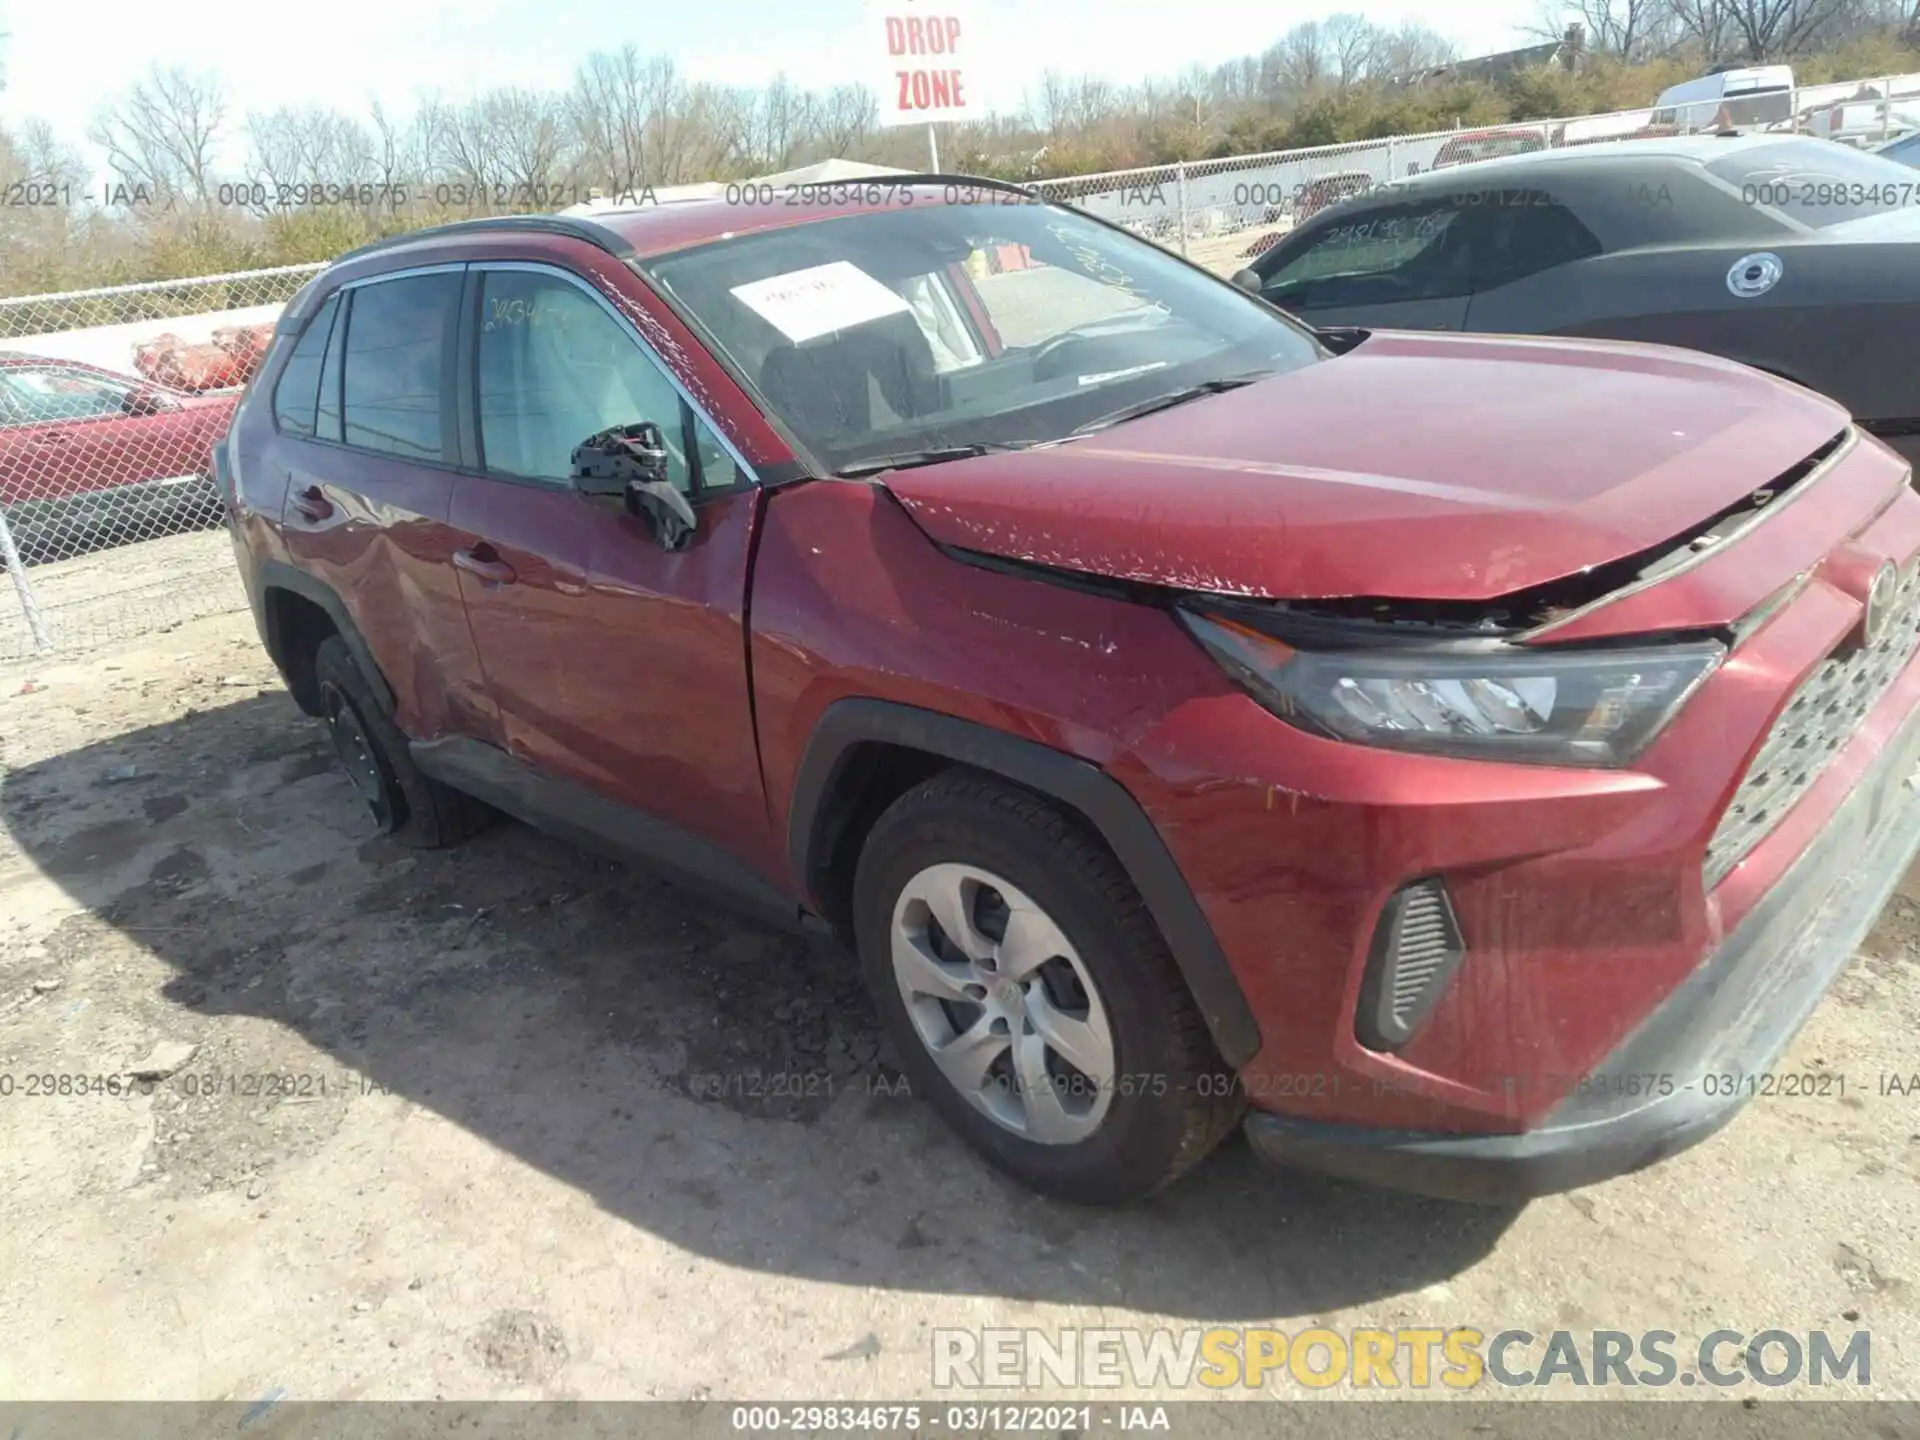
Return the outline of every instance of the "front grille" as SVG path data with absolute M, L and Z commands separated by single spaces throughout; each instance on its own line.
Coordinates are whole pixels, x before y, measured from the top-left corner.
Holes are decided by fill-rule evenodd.
M 1737 789 L 1708 846 L 1703 866 L 1704 885 L 1711 890 L 1764 838 L 1814 783 L 1831 759 L 1848 742 L 1912 656 L 1920 639 L 1920 563 L 1906 570 L 1894 600 L 1892 621 L 1876 644 L 1829 656 L 1798 690 L 1781 713 Z

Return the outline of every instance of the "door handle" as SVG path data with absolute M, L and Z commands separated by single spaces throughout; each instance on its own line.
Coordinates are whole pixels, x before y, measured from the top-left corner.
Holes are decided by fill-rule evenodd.
M 456 567 L 467 572 L 488 583 L 501 585 L 514 583 L 517 577 L 513 567 L 499 558 L 491 546 L 481 544 L 472 548 L 455 551 L 452 558 Z
M 67 443 L 71 437 L 69 432 L 61 431 L 49 431 L 34 437 L 34 443 L 61 444 Z
M 319 485 L 312 485 L 292 495 L 291 503 L 296 512 L 309 521 L 316 522 L 324 521 L 334 513 L 334 506 L 327 500 Z

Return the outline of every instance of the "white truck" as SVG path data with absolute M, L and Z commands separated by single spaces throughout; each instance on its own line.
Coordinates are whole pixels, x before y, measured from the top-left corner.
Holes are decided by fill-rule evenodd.
M 1668 88 L 1659 95 L 1649 123 L 1654 126 L 1676 126 L 1683 132 L 1760 129 L 1793 118 L 1795 81 L 1791 66 L 1773 65 L 1743 68 L 1729 68 Z

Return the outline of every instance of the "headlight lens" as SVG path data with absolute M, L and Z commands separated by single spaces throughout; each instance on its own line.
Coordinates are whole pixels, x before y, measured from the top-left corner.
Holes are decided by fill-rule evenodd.
M 1330 737 L 1391 748 L 1467 757 L 1579 766 L 1616 766 L 1631 760 L 1663 727 L 1726 653 L 1718 642 L 1700 642 L 1618 651 L 1517 652 L 1298 651 L 1237 623 L 1181 611 L 1187 628 L 1268 708 L 1291 723 Z

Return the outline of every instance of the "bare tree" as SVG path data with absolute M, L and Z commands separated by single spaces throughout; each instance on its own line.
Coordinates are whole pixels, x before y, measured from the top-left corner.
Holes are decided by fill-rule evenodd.
M 1381 46 L 1381 33 L 1378 27 L 1361 14 L 1342 12 L 1329 17 L 1322 26 L 1326 49 L 1331 61 L 1334 79 L 1340 88 L 1347 89 L 1371 75 Z
M 432 117 L 435 170 L 451 184 L 461 187 L 467 203 L 485 214 L 543 203 L 546 189 L 570 178 L 565 112 L 558 96 L 511 86 L 485 91 L 459 107 L 437 104 L 423 108 Z
M 1723 0 L 1734 32 L 1747 59 L 1757 62 L 1805 53 L 1843 22 L 1850 7 L 1847 0 Z
M 816 141 L 831 156 L 846 156 L 861 146 L 875 130 L 878 118 L 877 102 L 872 92 L 865 85 L 842 85 L 818 97 L 815 109 Z
M 403 122 L 389 115 L 377 100 L 370 103 L 371 178 L 381 186 L 380 204 L 404 205 L 416 187 L 423 186 L 433 173 L 433 158 L 436 148 L 436 128 L 441 108 L 431 103 L 423 104 Z
M 1323 87 L 1330 75 L 1326 39 L 1320 21 L 1310 20 L 1294 25 L 1272 50 L 1276 60 L 1275 78 L 1280 91 L 1294 97 L 1308 95 Z
M 595 53 L 580 67 L 566 101 L 586 181 L 613 193 L 631 193 L 652 185 L 672 185 L 704 177 L 702 172 L 743 139 L 749 123 L 737 95 L 720 100 L 718 87 L 687 85 L 670 57 L 642 55 L 630 45 L 618 53 Z M 716 124 L 730 131 L 725 141 L 714 132 Z
M 1041 75 L 1037 97 L 1029 97 L 1028 107 L 1037 128 L 1044 132 L 1050 140 L 1058 141 L 1070 122 L 1070 82 L 1064 74 L 1050 68 Z
M 104 152 L 109 169 L 124 185 L 145 187 L 157 198 L 183 196 L 202 206 L 212 203 L 219 132 L 227 105 L 217 76 L 157 67 L 120 97 L 98 109 L 88 137 Z
M 1260 85 L 1263 64 L 1259 56 L 1246 55 L 1220 65 L 1213 70 L 1210 77 L 1210 90 L 1218 103 L 1229 107 L 1249 105 L 1263 98 Z
M 1429 27 L 1411 21 L 1398 29 L 1381 37 L 1378 53 L 1378 74 L 1380 78 L 1395 79 L 1408 77 L 1449 64 L 1458 57 L 1454 44 Z
M 377 180 L 376 141 L 365 125 L 351 116 L 314 107 L 248 113 L 244 126 L 248 145 L 248 182 L 259 182 L 259 189 L 249 188 L 250 204 L 261 214 L 281 206 L 291 185 L 350 185 Z
M 1675 24 L 1683 35 L 1696 48 L 1707 63 L 1719 63 L 1734 51 L 1735 37 L 1731 0 L 1669 0 Z
M 1569 24 L 1578 23 L 1584 31 L 1587 52 L 1606 56 L 1636 65 L 1672 49 L 1678 28 L 1674 0 L 1572 0 L 1572 4 L 1548 1 L 1530 32 L 1545 41 L 1562 40 Z

